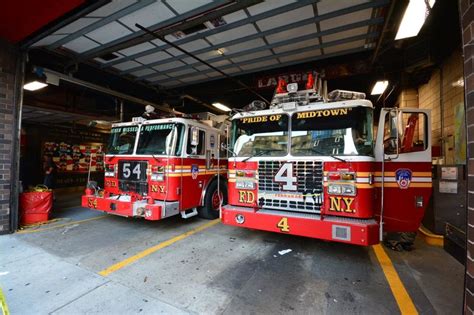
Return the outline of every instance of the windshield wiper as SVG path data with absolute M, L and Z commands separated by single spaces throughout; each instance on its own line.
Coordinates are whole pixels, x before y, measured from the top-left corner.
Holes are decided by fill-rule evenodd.
M 263 149 L 265 150 L 261 151 L 258 153 L 252 156 L 250 156 L 246 158 L 243 160 L 241 161 L 244 162 L 245 162 L 251 158 L 256 157 L 258 157 L 270 152 L 277 152 L 282 150 L 272 149 Z
M 154 154 L 151 154 L 153 158 L 156 162 L 161 162 L 161 160 L 157 158 Z
M 328 155 L 333 158 L 340 161 L 344 162 L 348 162 L 347 161 L 334 155 L 330 154 L 326 154 L 313 147 L 311 147 L 311 151 L 314 153 L 321 154 L 319 155 L 325 156 L 323 155 Z

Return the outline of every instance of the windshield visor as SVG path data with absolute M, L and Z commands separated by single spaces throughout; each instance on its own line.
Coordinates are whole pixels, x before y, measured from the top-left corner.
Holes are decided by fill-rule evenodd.
M 175 145 L 176 133 L 182 134 L 182 128 L 176 128 L 178 124 L 172 123 L 167 123 L 165 124 L 150 124 L 142 125 L 140 132 L 138 144 L 136 152 L 137 155 L 174 155 L 173 148 Z
M 235 154 L 239 157 L 262 156 L 283 156 L 287 155 L 288 139 L 288 116 L 283 114 L 270 115 L 251 117 L 247 117 L 233 120 L 232 125 L 232 141 Z
M 296 156 L 317 155 L 315 156 L 328 155 L 373 155 L 373 136 L 372 132 L 373 120 L 373 109 L 364 107 L 354 107 L 352 108 L 340 108 L 302 112 L 293 114 L 292 119 L 291 150 L 291 154 Z
M 107 149 L 108 154 L 132 154 L 134 149 L 135 142 L 136 136 L 138 130 L 138 126 L 122 126 L 120 127 L 115 127 L 111 129 L 111 134 L 109 140 L 108 147 L 108 151 Z

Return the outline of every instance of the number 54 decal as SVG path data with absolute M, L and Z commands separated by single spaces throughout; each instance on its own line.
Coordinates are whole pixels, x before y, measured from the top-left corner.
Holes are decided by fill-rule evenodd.
M 281 218 L 277 225 L 281 232 L 290 232 L 290 227 L 288 223 L 288 218 L 284 217 L 282 218 Z

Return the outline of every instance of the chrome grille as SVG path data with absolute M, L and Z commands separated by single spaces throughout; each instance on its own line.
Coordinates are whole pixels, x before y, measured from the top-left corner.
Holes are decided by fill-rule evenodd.
M 323 178 L 323 166 L 321 161 L 295 161 L 291 162 L 283 161 L 260 161 L 258 170 L 259 186 L 259 204 L 264 208 L 277 209 L 291 211 L 302 212 L 319 213 L 323 197 L 323 188 L 322 184 Z M 293 176 L 297 176 L 297 190 L 292 192 L 287 192 L 283 191 L 280 184 L 274 181 L 275 175 L 284 163 L 293 163 Z M 305 197 L 300 200 L 291 200 L 284 197 L 260 197 L 269 194 L 274 194 L 276 193 L 286 194 L 285 193 L 304 195 L 310 197 Z

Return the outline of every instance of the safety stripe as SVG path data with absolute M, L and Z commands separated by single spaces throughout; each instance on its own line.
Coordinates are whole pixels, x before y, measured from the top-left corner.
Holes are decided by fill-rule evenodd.
M 382 172 L 373 172 L 375 173 L 367 172 L 356 172 L 356 177 L 369 177 L 370 175 L 381 176 L 382 176 Z M 431 177 L 433 173 L 429 172 L 412 172 L 412 177 Z M 384 172 L 385 176 L 395 176 L 395 172 Z M 328 171 L 324 171 L 323 173 L 325 177 L 326 176 L 330 173 L 332 172 Z
M 168 165 L 163 165 L 163 170 L 168 170 L 166 169 L 173 171 L 173 167 L 175 171 L 178 170 L 189 170 L 191 169 L 191 165 L 182 165 L 184 166 L 179 165 L 175 165 L 174 168 L 172 165 L 166 166 Z M 221 167 L 220 166 L 221 170 L 227 170 L 227 165 L 223 165 Z M 204 165 L 198 165 L 199 169 L 206 169 L 206 166 Z M 149 167 L 153 167 L 153 165 L 149 165 Z M 217 169 L 219 169 L 218 168 L 214 168 Z
M 432 178 L 430 177 L 413 177 L 411 180 L 411 182 L 421 182 L 430 183 L 432 182 Z M 386 182 L 395 182 L 397 181 L 395 177 L 385 177 L 384 180 Z M 382 182 L 382 177 L 375 177 L 375 182 Z
M 189 170 L 177 170 L 173 171 L 169 171 L 164 173 L 173 174 L 180 174 L 191 173 L 191 171 Z M 199 172 L 219 172 L 219 169 L 199 169 Z M 227 170 L 225 169 L 221 169 L 220 172 L 224 172 L 227 173 Z
M 367 184 L 361 183 L 355 183 L 355 184 L 356 187 L 362 189 L 370 189 L 374 188 L 374 185 Z M 331 184 L 354 184 L 354 183 L 344 182 L 332 182 Z M 324 182 L 323 185 L 325 187 L 327 187 L 329 184 L 328 182 Z
M 432 187 L 432 183 L 415 183 L 411 182 L 407 188 L 407 189 L 412 188 L 430 188 Z M 383 187 L 395 188 L 399 188 L 399 187 L 398 183 L 384 183 Z M 375 183 L 374 186 L 377 187 L 382 187 L 382 183 Z
M 356 175 L 356 177 L 368 177 L 374 173 L 368 172 L 358 172 L 348 171 L 348 173 L 355 173 Z M 329 173 L 336 173 L 340 171 L 324 171 L 323 174 L 325 176 L 329 175 Z
M 228 172 L 223 170 L 221 171 L 202 171 L 198 172 L 197 176 L 213 175 L 218 174 L 225 174 Z M 192 173 L 190 172 L 183 173 L 185 172 L 181 173 L 171 173 L 166 176 L 171 177 L 183 177 L 192 176 Z
M 356 177 L 368 177 L 374 173 L 368 172 L 356 172 Z
M 430 172 L 412 172 L 412 177 L 430 177 L 431 179 L 432 173 Z M 396 176 L 395 172 L 384 172 L 385 177 L 392 176 Z M 375 172 L 375 176 L 382 176 L 382 172 Z

